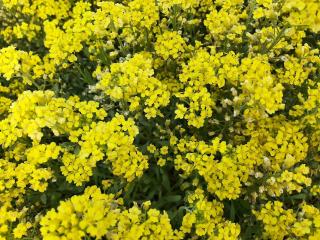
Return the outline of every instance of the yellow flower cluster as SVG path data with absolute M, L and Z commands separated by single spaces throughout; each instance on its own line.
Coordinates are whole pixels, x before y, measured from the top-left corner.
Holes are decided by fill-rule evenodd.
M 319 50 L 317 49 L 311 50 L 307 44 L 303 45 L 299 44 L 296 48 L 295 53 L 296 51 L 296 56 L 289 55 L 285 57 L 284 65 L 284 69 L 277 69 L 278 75 L 281 80 L 281 82 L 290 84 L 300 86 L 304 83 L 309 80 L 310 74 L 315 73 L 317 68 L 315 66 L 320 63 Z
M 96 166 L 96 162 L 102 160 L 105 154 L 103 146 L 107 145 L 107 156 L 113 167 L 114 174 L 122 176 L 131 182 L 136 176 L 141 176 L 144 169 L 148 167 L 147 159 L 137 149 L 133 144 L 134 137 L 139 132 L 132 120 L 126 121 L 123 116 L 118 115 L 109 122 L 92 122 L 95 118 L 102 120 L 106 114 L 103 109 L 98 109 L 97 102 L 80 102 L 78 98 L 71 98 L 67 100 L 60 98 L 54 98 L 54 93 L 49 91 L 45 92 L 24 92 L 15 103 L 8 117 L 0 123 L 1 133 L 0 137 L 3 148 L 16 147 L 7 154 L 7 159 L 1 161 L 3 172 L 1 176 L 3 199 L 18 197 L 20 193 L 24 193 L 26 187 L 29 183 L 32 189 L 41 192 L 45 191 L 48 181 L 52 176 L 51 168 L 44 168 L 40 167 L 50 159 L 57 159 L 59 152 L 63 152 L 62 161 L 64 165 L 61 169 L 62 173 L 67 177 L 67 181 L 72 181 L 80 185 L 92 175 L 92 168 Z M 71 141 L 77 142 L 79 135 L 82 135 L 79 144 L 81 149 L 79 153 L 74 155 L 54 143 L 47 145 L 39 144 L 43 136 L 42 128 L 50 128 L 54 135 L 68 134 Z M 27 136 L 33 140 L 33 146 L 28 149 L 22 144 L 23 140 Z M 8 162 L 12 158 L 19 162 Z
M 217 201 L 208 201 L 204 195 L 204 191 L 200 189 L 196 189 L 194 193 L 188 196 L 188 201 L 192 210 L 185 215 L 184 215 L 182 223 L 181 230 L 184 234 L 189 233 L 195 231 L 196 236 L 202 237 L 205 236 L 209 239 L 216 239 L 220 240 L 225 239 L 238 239 L 240 232 L 240 228 L 237 224 L 227 221 L 223 217 L 223 204 Z
M 52 176 L 52 171 L 48 168 L 41 167 L 41 164 L 46 163 L 50 159 L 57 159 L 59 152 L 60 148 L 54 142 L 49 145 L 45 145 L 41 144 L 30 148 L 25 152 L 25 156 L 23 156 L 24 146 L 18 148 L 16 154 L 20 154 L 21 158 L 17 164 L 6 162 L 4 164 L 5 169 L 6 167 L 6 172 L 3 173 L 2 185 L 5 186 L 1 195 L 8 197 L 3 199 L 11 198 L 20 197 L 18 193 L 24 193 L 28 185 L 30 185 L 30 188 L 36 191 L 43 192 L 46 190 L 48 184 L 47 182 Z M 7 161 L 13 158 L 18 160 L 17 155 L 13 155 L 12 158 L 8 155 Z M 6 183 L 9 179 L 11 180 Z M 24 162 L 24 158 L 26 158 Z M 13 195 L 13 191 L 15 194 Z
M 36 79 L 43 75 L 43 71 L 38 64 L 40 64 L 41 60 L 37 55 L 35 55 L 31 52 L 26 52 L 17 50 L 12 46 L 8 46 L 10 47 L 0 49 L 0 73 L 8 81 L 15 77 L 16 78 L 21 78 L 25 84 L 31 84 L 33 79 Z
M 186 43 L 182 37 L 176 32 L 166 32 L 161 35 L 159 35 L 155 44 L 155 52 L 165 60 L 168 60 L 170 56 L 171 58 L 176 59 L 180 57 L 185 51 L 186 47 Z
M 179 7 L 185 11 L 191 11 L 194 9 L 199 6 L 200 2 L 195 0 L 159 0 L 159 5 L 164 14 L 168 15 L 173 11 L 175 11 L 175 8 Z
M 299 206 L 300 210 L 297 214 L 291 209 L 284 209 L 282 202 L 276 201 L 266 203 L 264 207 L 259 211 L 254 211 L 255 216 L 256 214 L 257 219 L 263 222 L 264 230 L 264 238 L 273 240 L 288 238 L 309 239 L 313 240 L 319 238 L 320 234 L 320 227 L 319 223 L 320 219 L 320 213 L 319 209 L 315 208 L 314 206 L 303 203 Z
M 158 115 L 161 115 L 160 108 L 168 105 L 170 100 L 170 93 L 167 89 L 167 85 L 154 77 L 154 71 L 152 67 L 153 62 L 151 56 L 146 53 L 140 53 L 135 55 L 130 59 L 122 63 L 116 63 L 111 65 L 109 73 L 107 70 L 101 72 L 101 68 L 98 68 L 95 73 L 100 80 L 96 87 L 98 89 L 103 91 L 108 96 L 117 101 L 126 101 L 130 103 L 129 110 L 131 111 L 135 111 L 143 107 L 146 118 L 154 118 Z
M 311 141 L 310 143 L 312 147 L 319 147 L 320 143 L 319 141 L 320 139 L 319 135 L 320 131 L 319 121 L 320 119 L 320 103 L 319 99 L 320 91 L 320 87 L 319 83 L 309 87 L 307 91 L 309 96 L 305 99 L 303 95 L 298 95 L 300 104 L 295 105 L 291 111 L 290 109 L 290 115 L 295 116 L 293 117 L 298 117 L 302 125 L 307 125 L 312 127 L 313 128 L 313 132 L 311 134 Z
M 253 212 L 257 218 L 259 220 L 263 222 L 265 233 L 264 231 L 264 236 L 266 239 L 270 238 L 275 240 L 282 239 L 289 234 L 290 225 L 294 224 L 296 221 L 295 215 L 292 209 L 287 210 L 283 208 L 283 203 L 278 201 L 273 202 L 269 202 L 258 212 L 255 211 Z
M 6 240 L 6 238 L 5 237 L 9 230 L 10 224 L 11 223 L 16 221 L 21 215 L 21 213 L 17 211 L 14 211 L 10 205 L 6 204 L 5 204 L 0 207 L 1 220 L 0 218 L 0 239 L 2 240 Z
M 184 86 L 184 91 L 176 94 L 176 95 L 182 102 L 186 102 L 186 104 L 182 103 L 177 103 L 176 118 L 181 119 L 185 119 L 188 121 L 188 125 L 198 128 L 202 127 L 206 119 L 211 117 L 215 103 L 214 95 L 210 93 L 206 86 L 209 85 L 213 88 L 222 88 L 227 80 L 233 81 L 236 76 L 236 71 L 235 66 L 238 62 L 237 56 L 232 52 L 225 55 L 222 53 L 218 53 L 213 50 L 211 54 L 204 50 L 200 50 L 189 60 L 188 64 L 183 65 L 182 72 L 179 76 L 179 80 Z
M 259 142 L 257 138 L 252 138 L 249 142 L 243 145 L 239 145 L 235 150 L 235 157 L 237 162 L 239 178 L 240 178 L 241 182 L 245 183 L 250 182 L 249 177 L 254 174 L 256 167 L 257 167 L 263 164 L 263 152 L 261 148 L 257 148 L 258 145 L 259 147 Z
M 22 222 L 17 225 L 17 226 L 14 230 L 13 229 L 14 237 L 18 239 L 22 238 L 22 237 L 27 235 L 27 231 L 32 227 L 32 224 L 29 222 L 23 223 L 25 222 Z
M 12 102 L 9 98 L 4 97 L 0 97 L 0 115 L 1 115 L 7 112 Z
M 239 96 L 242 98 L 248 98 L 248 105 L 251 106 L 257 104 L 263 108 L 267 113 L 272 114 L 275 112 L 284 108 L 284 104 L 282 102 L 283 92 L 283 87 L 281 83 L 277 83 L 275 76 L 273 76 L 271 67 L 266 56 L 257 56 L 253 58 L 246 58 L 242 60 L 240 68 L 240 76 L 239 81 L 242 86 L 243 93 Z
M 136 205 L 127 210 L 122 206 L 124 201 L 120 198 L 118 199 L 112 194 L 104 194 L 95 186 L 86 188 L 84 195 L 74 196 L 66 201 L 61 202 L 57 209 L 50 210 L 41 220 L 41 228 L 40 229 L 43 239 L 68 239 L 72 240 L 81 239 L 85 237 L 94 237 L 98 239 L 105 237 L 109 239 L 179 239 L 171 228 L 170 221 L 166 213 L 161 214 L 159 210 L 153 209 L 145 210 L 140 208 Z
M 241 11 L 241 5 L 243 1 L 236 1 L 231 5 L 230 1 L 225 1 L 227 2 L 220 1 L 220 5 L 218 1 L 218 6 L 212 7 L 211 11 L 207 16 L 204 23 L 207 28 L 209 33 L 209 37 L 211 37 L 221 45 L 223 41 L 228 40 L 238 43 L 242 41 L 242 33 L 246 30 L 246 26 L 240 22 L 247 18 L 247 14 L 246 11 Z
M 153 0 L 133 0 L 128 3 L 128 19 L 130 23 L 134 26 L 138 28 L 142 26 L 147 29 L 150 30 L 151 28 L 154 24 L 159 18 L 158 7 Z
M 31 42 L 34 38 L 35 39 L 41 28 L 40 26 L 33 23 L 27 23 L 23 22 L 20 24 L 18 24 L 12 27 L 13 26 L 9 26 L 7 27 L 3 30 L 0 33 L 4 38 L 6 42 L 12 42 L 14 38 L 20 39 L 27 38 L 29 42 L 30 40 Z
M 106 112 L 102 109 L 98 109 L 98 103 L 93 101 L 85 102 L 80 102 L 79 97 L 72 97 L 67 100 L 54 97 L 54 92 L 50 91 L 26 91 L 18 96 L 18 100 L 14 103 L 10 109 L 10 113 L 7 118 L 0 122 L 0 143 L 5 148 L 6 148 L 12 145 L 19 139 L 23 137 L 29 137 L 35 145 L 40 142 L 43 136 L 42 129 L 47 127 L 50 128 L 54 135 L 58 136 L 67 133 L 74 134 L 72 133 L 83 125 L 89 124 L 92 120 L 94 118 L 101 120 L 106 116 Z
M 320 194 L 320 185 L 313 185 L 310 191 L 311 192 L 313 196 L 319 196 Z
M 283 171 L 279 177 L 273 177 L 269 178 L 266 182 L 267 186 L 266 187 L 267 190 L 269 195 L 274 196 L 279 196 L 285 192 L 292 194 L 293 191 L 301 192 L 304 187 L 303 185 L 307 186 L 308 188 L 311 184 L 311 178 L 306 177 L 306 176 L 309 172 L 309 168 L 307 167 L 304 164 L 300 166 L 296 168 L 295 168 L 293 172 L 291 172 L 287 170 Z
M 34 1 L 33 0 L 31 4 L 30 1 L 26 0 L 20 1 L 16 0 L 12 1 L 8 0 L 4 0 L 2 5 L 6 8 L 11 9 L 17 9 L 19 13 L 28 15 L 32 16 L 36 16 L 44 20 L 45 19 L 49 18 L 50 16 L 54 16 L 59 19 L 61 18 L 65 18 L 67 15 L 68 11 L 71 7 L 69 1 L 63 0 L 53 1 L 55 0 L 44 1 L 38 0 Z
M 282 10 L 285 13 L 289 13 L 289 15 L 286 20 L 291 24 L 294 25 L 305 25 L 313 31 L 313 32 L 317 33 L 320 31 L 319 20 L 320 22 L 319 10 L 320 8 L 318 0 L 302 1 L 304 0 L 289 0 L 284 2 Z
M 132 181 L 137 177 L 141 176 L 146 168 L 148 168 L 148 158 L 142 154 L 133 143 L 134 137 L 138 134 L 138 130 L 132 119 L 127 120 L 121 115 L 116 115 L 110 122 L 104 122 L 92 123 L 89 130 L 82 135 L 78 142 L 80 149 L 77 154 L 67 152 L 63 155 L 62 160 L 64 166 L 61 167 L 62 174 L 65 175 L 68 182 L 73 182 L 77 185 L 82 185 L 84 181 L 88 181 L 90 176 L 92 176 L 92 170 L 96 165 L 97 162 L 103 160 L 104 156 L 108 157 L 106 161 L 111 163 L 113 175 L 124 177 L 127 181 Z
M 320 239 L 320 210 L 318 201 L 320 194 L 320 40 L 320 0 L 93 0 L 0 0 L 0 239 L 112 239 L 117 240 L 158 239 L 276 239 Z
M 219 138 L 213 139 L 209 145 L 202 141 L 198 141 L 194 138 L 190 139 L 191 140 L 180 139 L 174 150 L 177 154 L 174 162 L 176 170 L 182 170 L 187 176 L 192 174 L 194 170 L 198 171 L 199 175 L 204 178 L 208 185 L 208 191 L 215 195 L 222 200 L 227 198 L 230 199 L 234 199 L 238 197 L 241 189 L 241 185 L 237 170 L 237 163 L 226 154 L 227 149 L 226 142 L 220 142 Z M 223 155 L 221 160 L 217 160 L 215 156 L 218 152 Z
M 308 146 L 307 139 L 300 130 L 298 126 L 289 122 L 284 123 L 280 123 L 274 135 L 274 137 L 269 133 L 263 148 L 267 151 L 266 152 L 271 159 L 270 169 L 277 171 L 281 169 L 287 169 L 292 167 L 297 163 L 302 161 L 306 158 L 308 150 Z M 273 131 L 272 127 L 270 130 Z

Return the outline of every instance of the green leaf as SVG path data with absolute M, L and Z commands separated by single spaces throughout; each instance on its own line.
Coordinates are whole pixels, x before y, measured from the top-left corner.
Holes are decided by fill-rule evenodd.
M 165 196 L 160 199 L 159 201 L 154 204 L 154 207 L 158 208 L 162 208 L 164 206 L 168 204 L 175 203 L 179 203 L 182 198 L 182 196 L 180 195 L 168 195 L 170 196 Z
M 166 171 L 163 171 L 161 168 L 160 172 L 161 170 L 162 178 L 162 184 L 166 191 L 170 192 L 171 190 L 171 186 L 169 178 Z
M 235 220 L 235 208 L 233 200 L 231 203 L 230 210 L 230 220 L 233 221 Z
M 305 200 L 307 196 L 305 193 L 300 193 L 302 194 L 292 195 L 294 196 L 289 196 L 290 199 L 295 200 Z
M 47 198 L 46 194 L 42 194 L 40 198 L 40 199 L 43 204 L 47 204 Z

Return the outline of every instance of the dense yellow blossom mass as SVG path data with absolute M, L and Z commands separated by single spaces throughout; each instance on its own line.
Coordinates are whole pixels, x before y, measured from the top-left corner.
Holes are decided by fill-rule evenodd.
M 233 240 L 269 239 L 274 240 L 320 240 L 320 0 L 41 0 L 0 0 L 0 240 L 19 239 L 72 240 L 85 239 L 136 240 L 182 240 L 186 239 Z

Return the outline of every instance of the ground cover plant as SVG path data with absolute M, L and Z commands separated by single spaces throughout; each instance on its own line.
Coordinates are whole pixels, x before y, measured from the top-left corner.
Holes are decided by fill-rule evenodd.
M 244 239 L 301 239 L 320 240 L 320 66 L 320 0 L 116 0 L 112 1 L 44 0 L 0 0 L 0 239 L 39 239 L 56 240 L 99 239 L 124 240 L 153 239 L 157 240 L 184 239 Z

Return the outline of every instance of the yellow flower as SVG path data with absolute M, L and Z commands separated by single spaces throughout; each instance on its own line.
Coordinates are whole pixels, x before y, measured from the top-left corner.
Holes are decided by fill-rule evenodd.
M 155 44 L 155 49 L 156 53 L 160 56 L 165 60 L 167 60 L 170 56 L 174 59 L 181 58 L 182 54 L 184 53 L 187 46 L 183 38 L 176 32 L 166 32 L 161 35 L 158 35 L 157 40 Z
M 13 231 L 14 237 L 18 239 L 22 238 L 22 237 L 27 235 L 27 233 L 28 229 L 32 227 L 32 224 L 29 222 L 25 222 L 27 223 L 20 223 L 15 227 Z

